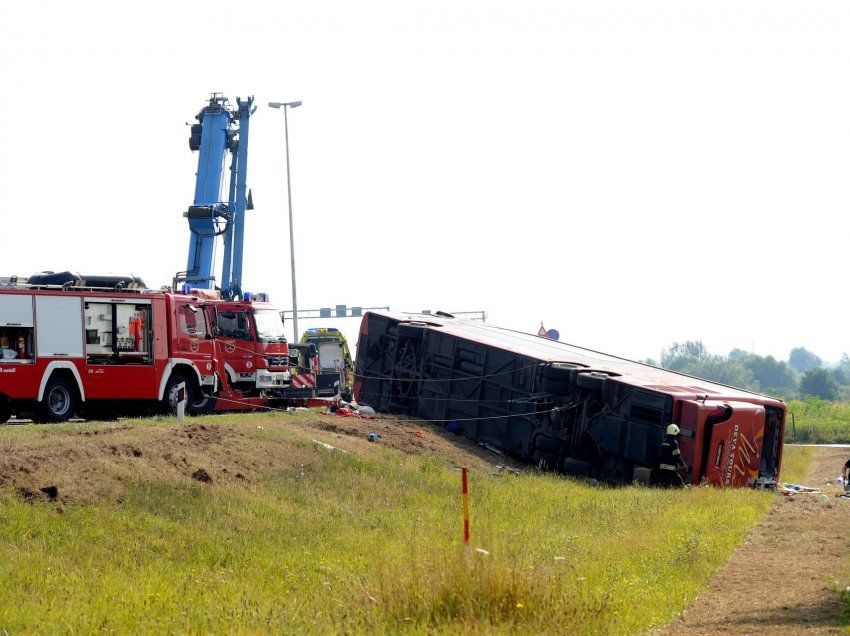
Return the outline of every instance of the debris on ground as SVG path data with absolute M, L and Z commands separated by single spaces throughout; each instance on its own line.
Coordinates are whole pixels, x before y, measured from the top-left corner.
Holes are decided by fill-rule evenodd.
M 821 489 L 793 484 L 780 483 L 777 488 L 780 493 L 786 496 L 790 496 L 802 493 L 821 493 Z
M 313 439 L 312 442 L 321 446 L 329 450 L 342 452 L 347 454 L 347 451 L 343 450 L 321 441 Z
M 374 410 L 370 407 L 357 407 L 357 409 L 353 409 L 348 406 L 332 405 L 327 410 L 322 413 L 327 414 L 331 414 L 343 417 L 362 417 L 366 419 L 375 419 Z
M 504 456 L 504 452 L 497 448 L 487 443 L 481 442 L 477 443 L 483 447 L 501 456 Z

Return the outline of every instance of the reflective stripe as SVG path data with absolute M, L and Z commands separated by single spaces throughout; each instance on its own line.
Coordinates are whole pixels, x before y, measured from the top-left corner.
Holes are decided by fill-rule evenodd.
M 678 467 L 671 465 L 662 463 L 658 467 L 662 470 L 676 471 Z
M 679 449 L 677 447 L 672 453 L 672 455 L 681 455 L 681 453 Z

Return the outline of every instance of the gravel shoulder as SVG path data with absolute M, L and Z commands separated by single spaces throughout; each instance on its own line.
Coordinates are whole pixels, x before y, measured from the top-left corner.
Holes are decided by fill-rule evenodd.
M 652 632 L 656 636 L 719 634 L 828 634 L 847 633 L 847 618 L 842 619 L 843 603 L 840 594 L 850 583 L 850 499 L 837 497 L 843 491 L 832 482 L 839 475 L 850 450 L 843 448 L 817 447 L 803 485 L 819 488 L 821 493 L 779 497 L 769 512 L 720 569 L 711 583 L 684 612 L 663 629 Z

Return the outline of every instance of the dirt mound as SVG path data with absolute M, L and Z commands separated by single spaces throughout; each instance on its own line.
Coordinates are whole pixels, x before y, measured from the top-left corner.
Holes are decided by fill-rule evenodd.
M 139 477 L 152 480 L 167 476 L 208 484 L 251 483 L 260 469 L 285 468 L 279 445 L 281 439 L 309 441 L 314 440 L 351 451 L 361 445 L 390 447 L 408 454 L 432 454 L 453 465 L 465 465 L 482 470 L 498 471 L 497 464 L 516 469 L 521 465 L 437 426 L 400 418 L 381 416 L 371 419 L 315 413 L 303 414 L 280 413 L 275 415 L 213 416 L 184 421 L 124 420 L 117 423 L 92 422 L 65 426 L 41 426 L 36 430 L 27 427 L 32 425 L 5 426 L 0 429 L 0 483 L 10 485 L 29 501 L 54 500 L 64 503 L 86 503 L 105 498 L 121 502 L 126 484 Z M 265 434 L 274 431 L 285 433 L 272 438 Z

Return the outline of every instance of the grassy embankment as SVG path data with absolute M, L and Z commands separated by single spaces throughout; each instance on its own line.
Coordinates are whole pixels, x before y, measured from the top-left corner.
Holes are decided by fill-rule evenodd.
M 105 631 L 129 632 L 414 633 L 543 633 L 632 634 L 664 623 L 689 603 L 776 496 L 766 492 L 696 488 L 684 491 L 597 487 L 549 474 L 495 475 L 478 469 L 470 474 L 471 551 L 463 550 L 459 471 L 432 456 L 410 456 L 376 445 L 348 440 L 349 454 L 331 451 L 294 435 L 268 415 L 217 418 L 214 424 L 238 427 L 240 438 L 273 451 L 248 485 L 203 483 L 162 472 L 157 478 L 140 469 L 121 478 L 124 489 L 120 502 L 106 498 L 82 504 L 27 503 L 8 487 L 0 488 L 0 632 L 55 633 Z M 798 480 L 806 462 L 805 449 L 791 449 L 786 458 L 786 481 Z M 16 428 L 1 431 L 6 447 L 47 433 Z
M 795 441 L 799 443 L 850 443 L 850 402 L 832 402 L 810 397 L 804 401 L 794 400 L 788 403 L 788 421 L 786 427 L 786 441 L 790 442 Z

